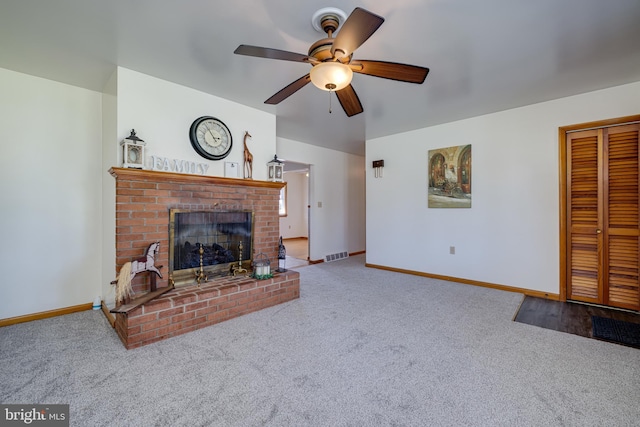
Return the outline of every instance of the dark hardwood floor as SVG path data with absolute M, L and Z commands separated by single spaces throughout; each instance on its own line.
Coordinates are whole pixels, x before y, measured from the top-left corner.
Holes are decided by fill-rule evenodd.
M 513 321 L 524 323 L 558 331 L 565 332 L 582 336 L 592 338 L 592 327 L 591 316 L 597 316 L 635 323 L 640 323 L 640 313 L 572 302 L 562 302 L 526 296 L 523 301 Z

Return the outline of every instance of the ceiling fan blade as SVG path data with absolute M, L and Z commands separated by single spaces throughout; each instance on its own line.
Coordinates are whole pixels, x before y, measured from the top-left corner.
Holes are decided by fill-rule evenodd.
M 363 112 L 363 108 L 357 95 L 351 84 L 340 90 L 335 92 L 340 103 L 348 117 L 350 117 Z
M 306 55 L 276 49 L 245 45 L 240 45 L 234 52 L 235 54 L 258 57 L 271 59 L 292 61 L 297 62 L 309 62 L 310 58 Z
M 265 105 L 266 104 L 276 105 L 290 96 L 306 85 L 311 81 L 310 74 L 306 74 L 306 75 L 288 85 L 275 94 L 265 101 Z
M 405 82 L 422 84 L 429 72 L 429 68 L 392 62 L 361 60 L 355 60 L 350 63 L 353 72 Z
M 384 18 L 374 14 L 364 9 L 357 7 L 342 25 L 333 43 L 331 51 L 332 55 L 336 58 L 346 57 L 350 55 L 370 37 L 380 26 L 384 22 Z

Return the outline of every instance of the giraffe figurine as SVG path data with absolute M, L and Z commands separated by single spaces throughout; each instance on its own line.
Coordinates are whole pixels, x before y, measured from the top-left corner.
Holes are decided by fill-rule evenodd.
M 244 169 L 243 171 L 245 179 L 252 179 L 252 169 L 253 157 L 247 146 L 247 138 L 251 138 L 251 135 L 245 130 L 244 141 L 243 140 L 244 148 Z

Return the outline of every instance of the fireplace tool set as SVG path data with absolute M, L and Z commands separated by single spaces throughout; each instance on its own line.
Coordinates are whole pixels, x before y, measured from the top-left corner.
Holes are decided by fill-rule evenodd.
M 206 274 L 204 273 L 203 262 L 204 248 L 202 244 L 200 244 L 198 254 L 199 252 L 199 270 L 194 273 L 195 275 L 195 279 L 198 285 L 199 287 L 201 283 L 202 282 L 207 282 L 208 278 Z
M 270 261 L 264 253 L 259 253 L 255 258 L 253 265 L 254 268 L 251 277 L 261 280 L 273 277 L 270 266 Z M 204 249 L 203 245 L 200 245 L 198 253 L 199 253 L 199 269 L 194 274 L 196 281 L 199 287 L 202 282 L 207 282 L 209 277 L 205 274 L 203 261 L 204 255 Z M 232 264 L 230 268 L 230 272 L 234 277 L 248 272 L 249 271 L 242 266 L 243 245 L 241 240 L 238 245 L 239 259 L 237 264 Z M 284 249 L 282 244 L 280 250 Z
M 242 266 L 242 260 L 243 246 L 242 241 L 240 241 L 238 247 L 239 254 L 239 258 L 238 265 L 232 264 L 231 268 L 230 270 L 232 275 L 235 276 L 239 274 L 245 273 L 249 272 L 244 268 Z

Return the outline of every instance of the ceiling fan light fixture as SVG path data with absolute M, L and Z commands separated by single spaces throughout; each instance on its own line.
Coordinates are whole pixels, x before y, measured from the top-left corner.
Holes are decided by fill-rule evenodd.
M 353 76 L 353 72 L 349 66 L 339 62 L 323 62 L 316 65 L 311 69 L 310 74 L 311 82 L 317 87 L 322 90 L 329 91 L 338 91 L 348 86 L 351 82 Z

